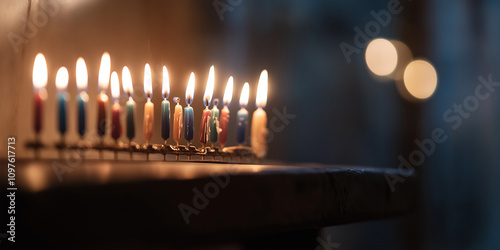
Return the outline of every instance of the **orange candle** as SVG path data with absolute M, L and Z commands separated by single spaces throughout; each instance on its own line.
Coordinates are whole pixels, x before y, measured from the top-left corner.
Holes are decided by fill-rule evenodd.
M 200 134 L 200 143 L 201 141 L 203 148 L 207 142 L 208 142 L 210 134 L 210 120 L 211 112 L 209 109 L 209 105 L 210 105 L 214 89 L 214 66 L 211 66 L 209 71 L 209 75 L 203 100 L 204 106 L 205 104 L 205 109 L 203 110 L 201 123 Z
M 220 122 L 220 126 L 219 141 L 221 145 L 221 148 L 223 148 L 227 141 L 227 126 L 229 119 L 230 112 L 228 106 L 229 108 L 232 99 L 233 89 L 233 78 L 231 75 L 228 80 L 223 98 L 223 102 L 224 106 L 222 110 L 221 109 Z
M 173 99 L 176 104 L 174 112 L 173 132 L 173 136 L 174 140 L 177 144 L 179 147 L 179 143 L 182 137 L 183 121 L 183 111 L 181 105 L 179 104 L 180 100 L 180 98 L 178 97 L 174 97 Z

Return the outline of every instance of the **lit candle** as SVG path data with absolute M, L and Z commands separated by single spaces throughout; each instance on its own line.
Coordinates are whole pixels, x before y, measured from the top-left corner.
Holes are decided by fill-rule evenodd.
M 122 131 L 120 119 L 120 111 L 121 109 L 119 101 L 120 97 L 120 91 L 118 74 L 114 71 L 111 75 L 111 95 L 113 100 L 111 120 L 111 134 L 116 143 L 117 141 L 121 135 Z
M 165 142 L 166 145 L 167 143 L 167 139 L 169 138 L 170 134 L 170 102 L 167 100 L 170 94 L 169 78 L 167 69 L 164 65 L 163 70 L 163 77 L 162 94 L 163 100 L 161 104 L 161 115 L 162 113 L 161 119 L 162 123 L 161 124 L 161 135 Z
M 146 140 L 146 144 L 150 144 L 149 143 L 152 137 L 154 124 L 154 105 L 151 101 L 152 95 L 152 85 L 151 70 L 149 64 L 145 64 L 144 83 L 144 92 L 147 99 L 147 101 L 144 107 L 144 111 L 143 132 L 144 137 Z
M 47 84 L 48 78 L 47 66 L 45 58 L 42 53 L 38 53 L 35 58 L 33 70 L 32 80 L 34 91 L 34 129 L 37 136 L 41 130 L 42 126 L 42 108 L 44 100 L 47 98 L 47 93 L 45 88 Z
M 122 83 L 124 92 L 127 96 L 128 97 L 128 101 L 126 103 L 126 112 L 127 116 L 126 121 L 126 134 L 128 139 L 130 144 L 131 140 L 135 137 L 135 117 L 134 119 L 135 108 L 136 104 L 132 97 L 134 90 L 133 92 L 133 87 L 131 75 L 129 70 L 127 66 L 125 66 L 122 71 Z
M 194 111 L 192 107 L 190 106 L 192 103 L 194 97 L 195 77 L 194 73 L 192 72 L 189 79 L 188 85 L 186 91 L 186 97 L 185 95 L 187 107 L 184 108 L 184 136 L 189 146 L 194 136 Z
M 107 89 L 109 85 L 110 77 L 110 55 L 106 52 L 102 55 L 98 81 L 100 93 L 98 96 L 98 117 L 97 121 L 98 133 L 101 138 L 101 143 L 106 130 L 106 108 L 108 101 L 108 97 L 106 93 Z
M 232 99 L 233 89 L 233 78 L 231 75 L 228 80 L 223 98 L 223 102 L 224 106 L 222 110 L 221 109 L 220 120 L 220 124 L 219 141 L 221 145 L 221 148 L 223 148 L 227 141 L 227 126 L 229 119 L 230 112 L 228 107 L 229 107 Z
M 76 81 L 77 87 L 79 91 L 79 95 L 77 96 L 78 116 L 78 132 L 81 138 L 84 136 L 86 128 L 86 105 L 89 99 L 87 92 L 88 81 L 88 77 L 87 68 L 84 59 L 80 57 L 77 61 L 76 66 Z
M 244 144 L 246 137 L 246 129 L 248 121 L 248 112 L 246 109 L 248 104 L 249 94 L 249 86 L 248 82 L 246 82 L 243 87 L 241 93 L 239 102 L 240 108 L 240 109 L 237 113 L 237 141 L 240 145 Z
M 256 100 L 256 104 L 257 110 L 253 113 L 251 131 L 251 145 L 252 149 L 258 158 L 261 158 L 265 156 L 267 152 L 267 145 L 266 141 L 267 133 L 267 117 L 266 113 L 263 109 L 265 108 L 267 100 L 268 84 L 268 72 L 265 70 L 263 70 L 260 76 L 258 86 Z
M 219 123 L 220 113 L 218 108 L 219 100 L 218 98 L 215 98 L 213 102 L 213 107 L 211 111 L 210 128 L 210 142 L 212 143 L 212 147 L 213 149 L 214 145 L 218 140 L 219 127 Z
M 210 105 L 214 89 L 214 66 L 211 66 L 210 69 L 207 83 L 205 93 L 203 98 L 203 102 L 205 106 L 205 108 L 202 113 L 202 116 L 200 132 L 200 141 L 202 144 L 203 148 L 208 141 L 210 136 L 210 128 L 211 112 L 209 109 L 209 105 Z
M 59 121 L 58 124 L 58 128 L 63 138 L 67 129 L 67 121 L 66 117 L 67 109 L 67 100 L 68 98 L 67 89 L 69 77 L 68 71 L 65 67 L 61 67 L 58 71 L 56 75 L 56 86 L 57 90 L 58 114 Z
M 173 99 L 176 104 L 175 107 L 174 113 L 173 130 L 173 136 L 174 140 L 177 144 L 179 147 L 179 143 L 182 137 L 183 119 L 183 113 L 181 105 L 179 104 L 180 100 L 180 98 L 178 97 L 174 97 Z

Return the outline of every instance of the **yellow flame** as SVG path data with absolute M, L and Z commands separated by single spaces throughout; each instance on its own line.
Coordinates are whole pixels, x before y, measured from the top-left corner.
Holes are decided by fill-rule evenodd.
M 422 60 L 413 60 L 406 68 L 404 74 L 404 84 L 409 93 L 414 97 L 420 99 L 425 99 L 430 97 L 434 92 L 437 86 L 437 74 L 435 69 L 429 62 Z
M 88 82 L 88 74 L 86 65 L 85 60 L 81 57 L 77 59 L 76 68 L 76 78 L 77 88 L 81 90 L 83 90 L 87 88 Z
M 109 53 L 105 52 L 104 52 L 101 59 L 101 63 L 99 73 L 98 81 L 100 90 L 107 90 L 108 86 L 109 86 L 110 76 L 110 65 L 111 67 L 110 57 Z
M 396 48 L 393 43 L 385 39 L 379 38 L 371 41 L 367 47 L 365 55 L 365 59 L 368 67 L 374 74 L 381 76 L 386 76 L 392 73 L 395 69 L 397 65 L 398 61 L 398 56 Z
M 185 94 L 186 102 L 189 106 L 192 102 L 194 97 L 195 79 L 195 75 L 192 71 L 191 73 L 188 84 L 186 91 L 186 96 Z
M 223 98 L 223 101 L 224 105 L 229 106 L 231 102 L 233 93 L 233 78 L 234 77 L 230 76 L 227 83 Z
M 263 70 L 260 76 L 257 91 L 256 102 L 256 106 L 262 108 L 264 108 L 265 107 L 267 102 L 268 86 L 268 74 L 267 70 Z
M 209 106 L 210 105 L 213 94 L 214 88 L 214 68 L 213 64 L 210 68 L 208 79 L 205 92 L 203 101 L 204 101 L 205 106 Z
M 127 66 L 124 66 L 122 72 L 122 83 L 124 92 L 126 93 L 128 97 L 131 97 L 133 94 L 133 86 L 130 72 Z
M 168 71 L 166 67 L 167 66 L 163 66 L 163 79 L 162 92 L 163 98 L 167 99 L 170 93 L 170 89 L 169 78 Z
M 248 105 L 249 95 L 249 83 L 247 82 L 246 81 L 242 89 L 242 91 L 240 97 L 240 106 L 242 107 L 246 107 Z
M 48 75 L 47 70 L 47 66 L 45 58 L 43 54 L 42 53 L 38 53 L 35 58 L 33 70 L 33 77 L 32 75 L 33 86 L 38 89 L 45 88 L 47 84 Z
M 150 65 L 148 64 L 145 65 L 144 78 L 144 91 L 147 98 L 152 98 L 152 82 Z
M 120 98 L 120 94 L 119 79 L 118 75 L 116 71 L 113 71 L 111 75 L 111 94 L 113 98 L 113 99 L 117 100 Z
M 69 77 L 68 71 L 65 67 L 61 67 L 58 71 L 56 75 L 56 86 L 58 90 L 63 90 L 67 88 Z

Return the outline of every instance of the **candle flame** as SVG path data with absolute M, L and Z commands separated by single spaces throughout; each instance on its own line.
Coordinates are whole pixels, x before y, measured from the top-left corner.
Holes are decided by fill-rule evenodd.
M 68 70 L 65 67 L 61 67 L 58 71 L 56 75 L 56 86 L 58 90 L 62 90 L 66 89 L 68 84 L 69 78 Z
M 257 108 L 263 108 L 265 107 L 267 102 L 268 86 L 268 74 L 267 70 L 263 70 L 260 76 L 257 90 L 256 103 Z
M 87 88 L 88 82 L 88 76 L 87 67 L 85 61 L 82 57 L 81 57 L 77 59 L 76 68 L 76 78 L 77 88 L 80 90 L 84 90 Z
M 187 105 L 191 105 L 194 97 L 195 78 L 195 75 L 192 71 L 191 73 L 188 84 L 186 91 L 186 97 L 185 95 Z
M 233 90 L 233 78 L 234 77 L 230 76 L 227 83 L 223 98 L 223 102 L 225 106 L 229 106 L 232 100 Z
M 210 68 L 208 79 L 204 96 L 203 100 L 204 104 L 206 107 L 210 105 L 213 94 L 214 88 L 214 67 L 213 64 Z
M 151 99 L 152 97 L 152 82 L 151 73 L 151 69 L 149 64 L 147 64 L 145 65 L 144 78 L 144 90 L 146 97 L 147 98 Z
M 47 66 L 45 58 L 43 54 L 42 53 L 38 53 L 35 58 L 33 70 L 33 74 L 32 79 L 34 88 L 39 89 L 45 88 L 47 84 L 48 75 L 47 70 Z
M 162 96 L 165 100 L 166 99 L 169 97 L 170 93 L 170 88 L 168 72 L 167 68 L 164 65 L 163 67 L 163 79 L 162 92 Z
M 108 100 L 108 96 L 105 94 L 100 94 L 99 97 L 100 98 L 102 102 L 106 103 Z
M 119 79 L 118 75 L 116 71 L 113 71 L 111 75 L 111 93 L 113 100 L 118 101 L 120 97 L 120 92 Z
M 124 66 L 122 72 L 122 81 L 123 89 L 126 94 L 128 98 L 132 97 L 133 93 L 133 86 L 132 81 L 131 74 L 127 66 Z
M 249 96 L 249 83 L 247 82 L 246 81 L 242 89 L 242 91 L 240 97 L 240 107 L 242 108 L 246 108 L 248 104 Z
M 110 65 L 111 67 L 110 57 L 109 53 L 105 52 L 104 52 L 101 59 L 101 63 L 99 73 L 98 81 L 100 90 L 103 91 L 107 90 L 108 86 L 109 86 L 110 76 Z

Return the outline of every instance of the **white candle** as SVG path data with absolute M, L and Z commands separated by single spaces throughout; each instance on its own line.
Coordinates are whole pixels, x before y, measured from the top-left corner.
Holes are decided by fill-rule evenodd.
M 267 116 L 264 110 L 267 102 L 268 82 L 268 74 L 266 70 L 263 70 L 260 76 L 257 92 L 256 103 L 257 110 L 253 113 L 251 131 L 251 145 L 252 149 L 258 158 L 262 158 L 266 155 L 267 151 L 267 145 L 266 140 L 268 131 L 267 130 Z
M 154 105 L 151 101 L 152 95 L 152 87 L 151 70 L 149 64 L 145 64 L 144 83 L 144 90 L 147 100 L 144 109 L 143 135 L 146 140 L 146 144 L 150 144 L 149 143 L 152 137 L 154 124 Z

